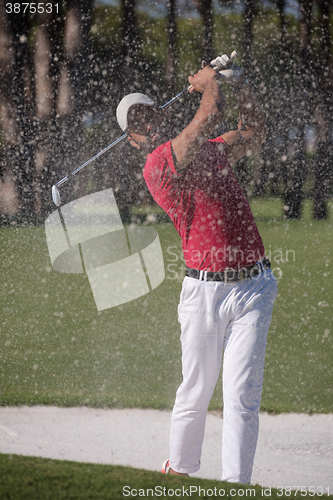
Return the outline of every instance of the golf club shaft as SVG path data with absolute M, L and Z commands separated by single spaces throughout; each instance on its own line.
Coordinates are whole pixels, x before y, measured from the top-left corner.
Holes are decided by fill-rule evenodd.
M 54 202 L 56 206 L 59 206 L 61 202 L 60 199 L 60 194 L 58 188 L 60 186 L 64 183 L 71 177 L 75 176 L 75 175 L 89 164 L 95 160 L 100 156 L 127 137 L 127 133 L 125 133 L 94 156 L 76 169 L 70 174 L 65 177 L 52 186 L 52 197 Z M 182 91 L 169 101 L 160 107 L 163 109 L 167 108 L 174 102 L 186 93 L 187 93 L 189 88 L 187 87 L 182 90 Z
M 116 140 L 109 145 L 83 164 L 73 171 L 73 172 L 56 183 L 55 186 L 59 186 L 66 182 L 69 178 L 75 175 L 89 164 L 94 161 L 100 156 L 127 137 L 127 133 L 125 133 Z M 164 109 L 168 107 L 185 94 L 188 90 L 188 88 L 184 88 L 182 91 L 169 101 L 162 106 L 160 108 Z
M 184 94 L 188 92 L 189 87 L 186 87 L 178 94 L 169 101 L 162 106 L 160 107 L 163 109 L 167 108 L 168 107 L 172 104 L 177 100 L 183 96 Z
M 53 191 L 57 193 L 59 198 L 59 204 L 60 202 L 60 196 L 57 190 L 58 186 L 62 185 L 64 183 L 71 177 L 75 175 L 89 164 L 94 161 L 100 156 L 127 137 L 127 132 L 98 153 L 93 157 L 80 166 L 67 176 L 62 179 L 56 183 L 53 187 Z M 161 107 L 162 109 L 166 109 L 185 94 L 189 92 L 192 87 L 192 85 L 185 88 L 169 101 L 162 106 Z M 230 62 L 237 56 L 237 52 L 234 51 L 230 57 Z M 214 69 L 216 70 L 221 69 L 216 67 Z
M 112 143 L 98 153 L 75 170 L 70 174 L 62 179 L 56 183 L 56 186 L 59 186 L 65 182 L 69 179 L 69 177 L 73 176 L 89 164 L 95 160 L 114 146 L 127 137 L 126 133 L 120 137 Z

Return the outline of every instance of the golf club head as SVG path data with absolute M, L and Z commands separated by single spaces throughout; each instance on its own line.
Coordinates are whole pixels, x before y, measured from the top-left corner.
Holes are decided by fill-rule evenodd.
M 58 189 L 56 185 L 53 185 L 52 190 L 52 195 L 53 201 L 57 207 L 58 206 L 59 206 L 61 202 L 60 198 L 60 194 Z

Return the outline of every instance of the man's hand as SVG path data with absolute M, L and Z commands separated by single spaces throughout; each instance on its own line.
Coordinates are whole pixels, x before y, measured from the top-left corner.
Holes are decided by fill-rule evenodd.
M 207 85 L 213 81 L 218 79 L 218 74 L 208 65 L 206 65 L 197 73 L 193 76 L 189 76 L 188 80 L 192 87 L 189 91 L 190 93 L 197 92 L 203 93 Z
M 241 85 L 246 79 L 246 77 L 242 68 L 233 63 L 232 62 L 228 69 L 222 70 L 218 72 L 220 76 L 221 83 L 227 83 L 233 86 Z
M 233 54 L 238 55 L 234 52 L 230 57 L 225 54 L 211 61 L 211 66 L 215 68 L 218 72 L 220 76 L 221 83 L 227 83 L 233 86 L 241 85 L 246 79 L 243 69 L 238 66 L 232 62 Z

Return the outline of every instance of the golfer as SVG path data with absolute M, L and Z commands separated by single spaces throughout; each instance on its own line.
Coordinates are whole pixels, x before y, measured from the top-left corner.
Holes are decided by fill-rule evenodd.
M 143 152 L 146 158 L 143 174 L 152 196 L 171 218 L 181 238 L 186 268 L 178 310 L 181 331 L 183 380 L 177 392 L 171 419 L 170 456 L 161 468 L 164 473 L 187 475 L 199 470 L 207 411 L 219 374 L 223 359 L 223 426 L 222 449 L 222 481 L 250 483 L 258 434 L 258 424 L 267 336 L 278 287 L 265 254 L 264 246 L 246 198 L 237 181 L 230 165 L 258 147 L 265 139 L 265 117 L 241 69 L 235 65 L 221 76 L 209 65 L 203 64 L 203 68 L 189 79 L 193 92 L 202 93 L 200 104 L 192 121 L 177 137 L 165 111 L 155 105 L 153 100 L 142 94 L 130 94 L 123 98 L 117 109 L 118 123 L 129 136 L 129 142 Z M 213 140 L 208 139 L 223 117 L 226 102 L 220 86 L 221 79 L 233 86 L 240 113 L 238 129 L 230 131 Z

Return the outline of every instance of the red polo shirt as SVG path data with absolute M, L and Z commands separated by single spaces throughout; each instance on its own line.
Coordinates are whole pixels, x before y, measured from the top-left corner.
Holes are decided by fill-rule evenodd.
M 238 183 L 225 155 L 225 148 L 219 145 L 225 141 L 220 137 L 207 142 L 201 147 L 194 161 L 184 170 L 177 172 L 173 160 L 170 141 L 156 148 L 147 158 L 143 173 L 147 185 L 154 199 L 170 217 L 182 240 L 182 245 L 185 261 L 188 267 L 206 271 L 223 271 L 228 268 L 237 269 L 248 266 L 263 259 L 265 255 L 263 244 L 247 200 Z

